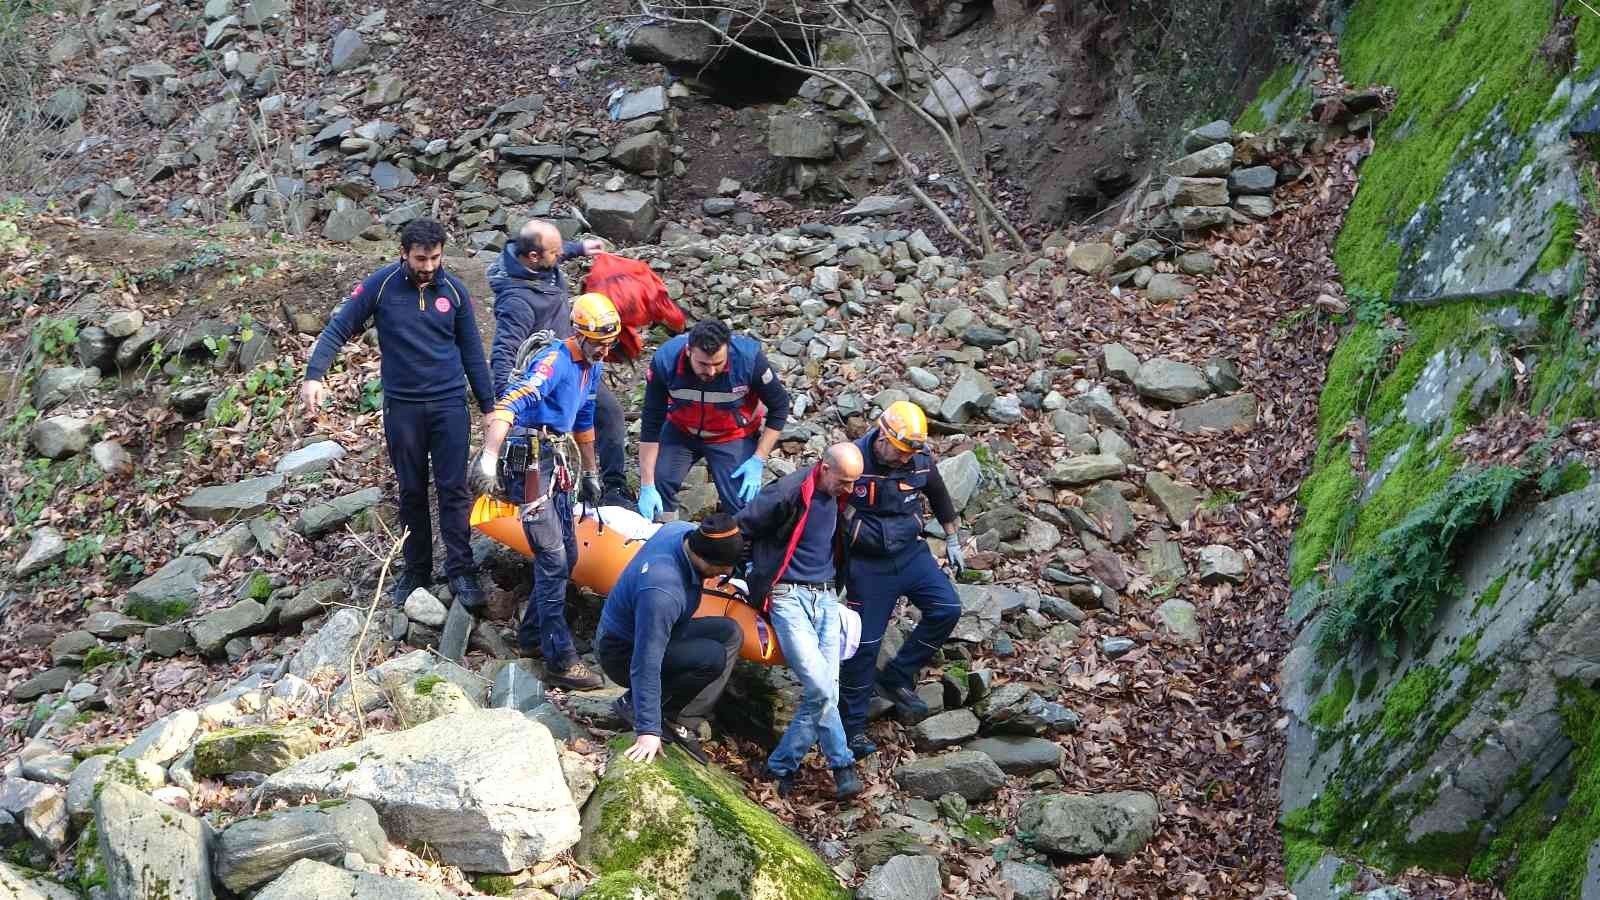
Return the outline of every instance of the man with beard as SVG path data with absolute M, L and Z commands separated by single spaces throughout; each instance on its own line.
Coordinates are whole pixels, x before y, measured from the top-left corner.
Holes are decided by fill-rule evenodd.
M 736 513 L 760 491 L 767 459 L 781 435 L 790 409 L 790 397 L 755 339 L 734 333 L 718 319 L 698 321 L 688 333 L 666 341 L 651 358 L 641 418 L 639 513 L 647 518 L 675 519 L 678 509 L 678 491 L 692 465 L 703 457 L 724 513 Z
M 520 229 L 516 238 L 507 242 L 499 258 L 490 264 L 486 274 L 494 296 L 495 329 L 489 364 L 497 398 L 504 394 L 514 376 L 519 352 L 531 336 L 547 331 L 554 340 L 572 337 L 570 290 L 559 265 L 569 259 L 598 253 L 604 248 L 601 240 L 563 241 L 558 228 L 548 221 L 533 218 Z M 626 423 L 620 403 L 606 384 L 598 385 L 595 416 L 596 447 L 604 490 L 603 505 L 632 505 L 625 470 Z
M 470 426 L 465 394 L 469 383 L 480 410 L 487 414 L 494 406 L 491 378 L 466 285 L 441 267 L 446 234 L 437 220 L 416 218 L 401 231 L 401 259 L 382 268 L 358 285 L 319 337 L 309 361 L 300 396 L 308 415 L 316 415 L 328 393 L 322 379 L 343 344 L 376 324 L 384 402 L 383 424 L 387 447 L 399 484 L 399 516 L 408 533 L 403 549 L 404 569 L 394 586 L 392 601 L 399 607 L 414 589 L 432 584 L 432 532 L 427 494 L 430 462 L 439 508 L 439 529 L 447 552 L 446 574 L 452 595 L 467 610 L 477 611 L 485 604 L 468 540 L 471 501 L 466 484 Z

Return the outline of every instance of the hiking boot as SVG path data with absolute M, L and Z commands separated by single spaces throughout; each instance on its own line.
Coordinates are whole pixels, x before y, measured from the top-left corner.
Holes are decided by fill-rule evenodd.
M 863 733 L 848 737 L 848 747 L 858 762 L 877 752 L 878 746 Z
M 575 691 L 593 690 L 601 687 L 603 683 L 601 676 L 591 671 L 580 661 L 575 661 L 568 668 L 558 671 L 551 669 L 547 671 L 547 682 L 554 686 Z
M 448 583 L 455 603 L 459 604 L 468 612 L 475 616 L 481 615 L 486 605 L 486 595 L 480 586 L 477 575 L 459 575 L 449 578 Z
M 617 717 L 623 721 L 629 730 L 635 729 L 636 723 L 629 693 L 624 693 L 613 700 L 611 706 L 612 710 Z
M 785 774 L 779 774 L 764 765 L 758 776 L 761 780 L 775 782 L 778 796 L 783 799 L 790 796 L 797 790 L 797 773 L 793 772 Z
M 682 725 L 676 722 L 669 721 L 663 723 L 663 739 L 676 744 L 687 754 L 701 764 L 705 765 L 709 764 L 709 757 L 705 752 L 697 736 Z
M 832 769 L 835 783 L 834 798 L 841 801 L 850 799 L 862 793 L 864 789 L 863 783 L 855 771 L 852 765 Z
M 431 579 L 428 575 L 415 573 L 408 569 L 402 573 L 394 583 L 391 595 L 392 605 L 398 609 L 403 608 L 406 600 L 412 592 L 419 588 L 428 587 L 431 583 Z
M 915 725 L 930 716 L 929 706 L 910 688 L 905 686 L 891 686 L 880 680 L 876 683 L 877 693 L 894 705 L 897 718 L 905 725 Z

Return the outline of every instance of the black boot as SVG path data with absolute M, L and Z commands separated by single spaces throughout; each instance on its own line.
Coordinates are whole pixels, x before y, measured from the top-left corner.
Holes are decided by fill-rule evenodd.
M 432 583 L 430 574 L 414 572 L 408 568 L 393 582 L 391 597 L 394 608 L 403 608 L 406 600 L 415 589 L 427 587 Z
M 927 718 L 930 713 L 929 707 L 911 688 L 901 685 L 889 685 L 880 679 L 876 684 L 876 689 L 879 695 L 894 704 L 896 716 L 903 724 L 914 725 Z
M 863 733 L 848 737 L 848 746 L 857 761 L 862 760 L 878 751 L 878 746 Z
M 453 602 L 460 604 L 464 609 L 475 617 L 481 615 L 486 605 L 486 596 L 480 585 L 476 575 L 460 575 L 449 578 L 449 585 L 453 598 Z
M 835 783 L 834 799 L 844 801 L 863 793 L 864 786 L 852 765 L 832 769 Z

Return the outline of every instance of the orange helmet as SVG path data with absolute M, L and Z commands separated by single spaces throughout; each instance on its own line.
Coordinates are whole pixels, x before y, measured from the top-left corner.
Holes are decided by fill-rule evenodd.
M 580 295 L 572 302 L 571 321 L 578 334 L 598 341 L 615 341 L 621 333 L 621 322 L 619 314 L 610 299 L 603 294 L 590 292 Z
M 928 434 L 927 418 L 923 410 L 913 402 L 904 400 L 892 403 L 880 416 L 878 424 L 881 431 L 891 445 L 904 452 L 917 452 L 925 447 Z

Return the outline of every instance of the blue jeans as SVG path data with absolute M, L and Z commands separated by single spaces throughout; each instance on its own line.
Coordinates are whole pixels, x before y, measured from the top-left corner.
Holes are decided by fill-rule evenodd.
M 772 592 L 768 616 L 790 669 L 803 685 L 802 699 L 791 721 L 766 763 L 771 772 L 782 777 L 797 770 L 812 746 L 818 743 L 831 768 L 847 767 L 855 763 L 842 727 L 838 706 L 839 670 L 840 605 L 833 590 L 819 590 L 801 585 L 780 583 Z
M 677 497 L 682 484 L 693 465 L 703 457 L 706 463 L 708 474 L 718 493 L 721 512 L 735 514 L 745 505 L 738 495 L 738 483 L 733 478 L 734 470 L 753 454 L 758 442 L 754 436 L 721 443 L 708 443 L 684 433 L 667 422 L 660 432 L 655 470 L 655 485 L 660 495 L 664 513 L 678 513 Z

